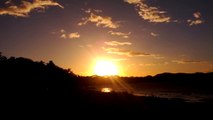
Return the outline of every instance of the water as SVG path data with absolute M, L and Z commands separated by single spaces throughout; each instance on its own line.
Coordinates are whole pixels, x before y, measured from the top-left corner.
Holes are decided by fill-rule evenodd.
M 104 89 L 102 88 L 108 88 L 111 90 L 109 91 L 118 92 L 127 92 L 136 96 L 151 96 L 163 98 L 167 98 L 169 99 L 174 98 L 178 98 L 183 99 L 188 102 L 200 102 L 204 100 L 209 100 L 213 101 L 213 93 L 205 90 L 202 90 L 195 88 L 192 87 L 179 85 L 161 84 L 152 82 L 146 83 L 127 83 L 124 81 L 120 79 L 111 79 L 113 80 L 109 80 L 109 82 L 105 82 L 102 84 L 96 84 L 89 86 L 90 90 L 101 91 Z
M 187 94 L 180 91 L 178 92 L 179 91 L 175 92 L 161 91 L 155 91 L 149 90 L 151 91 L 147 90 L 147 91 L 140 90 L 137 91 L 133 93 L 136 96 L 153 96 L 163 98 L 167 98 L 169 99 L 174 98 L 178 98 L 186 100 L 188 102 L 200 102 L 205 99 L 209 99 L 213 100 L 213 96 L 212 94 L 208 94 L 192 93 L 187 93 Z
M 109 86 L 100 86 L 92 87 L 93 89 L 91 90 L 99 91 L 103 92 L 103 89 L 107 88 L 107 90 L 110 89 L 110 91 L 117 92 L 127 92 L 136 96 L 152 96 L 156 97 L 172 99 L 173 98 L 179 98 L 185 100 L 187 102 L 201 102 L 206 99 L 208 99 L 213 100 L 213 94 L 207 94 L 203 93 L 195 92 L 188 90 L 187 91 L 180 89 L 176 89 L 158 88 L 146 88 L 136 87 L 136 85 L 132 85 L 131 87 L 128 87 L 132 89 L 128 89 L 121 87 L 116 86 L 116 87 L 107 85 Z

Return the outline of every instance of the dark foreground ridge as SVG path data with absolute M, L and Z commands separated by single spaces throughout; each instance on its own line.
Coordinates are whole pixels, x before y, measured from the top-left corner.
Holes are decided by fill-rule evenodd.
M 135 96 L 126 92 L 119 92 L 103 93 L 99 91 L 91 90 L 86 89 L 92 80 L 96 80 L 100 82 L 101 85 L 106 83 L 101 83 L 100 79 L 104 80 L 108 78 L 94 77 L 83 77 L 75 75 L 70 69 L 63 69 L 57 66 L 51 61 L 47 63 L 42 62 L 35 62 L 29 59 L 20 57 L 21 58 L 7 58 L 1 55 L 0 58 L 0 72 L 1 78 L 0 82 L 1 88 L 1 110 L 12 115 L 19 112 L 19 115 L 32 114 L 38 115 L 43 114 L 53 116 L 56 114 L 61 113 L 70 117 L 77 114 L 90 114 L 90 116 L 102 115 L 105 116 L 144 116 L 148 114 L 154 114 L 158 113 L 162 116 L 174 115 L 188 115 L 195 116 L 201 114 L 207 116 L 212 114 L 213 102 L 211 99 L 206 99 L 200 102 L 191 103 L 177 98 L 170 99 L 166 98 L 159 98 L 154 96 L 150 97 L 142 96 Z M 153 77 L 150 76 L 141 78 L 121 78 L 128 83 L 152 82 L 156 83 L 167 84 L 187 85 L 196 86 L 193 88 L 199 91 L 212 93 L 213 73 L 178 74 L 163 73 Z M 185 79 L 189 80 L 184 83 Z

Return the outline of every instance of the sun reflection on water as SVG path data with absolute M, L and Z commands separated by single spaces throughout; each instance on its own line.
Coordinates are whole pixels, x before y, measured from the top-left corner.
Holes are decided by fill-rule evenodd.
M 102 87 L 101 92 L 105 93 L 109 93 L 113 91 L 112 90 L 111 88 L 103 88 Z

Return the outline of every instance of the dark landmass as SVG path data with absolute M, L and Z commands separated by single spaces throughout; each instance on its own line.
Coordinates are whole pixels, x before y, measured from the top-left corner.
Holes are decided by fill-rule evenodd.
M 70 117 L 75 116 L 78 114 L 83 114 L 77 117 L 82 117 L 86 114 L 90 114 L 90 116 L 102 115 L 105 116 L 140 116 L 142 117 L 149 114 L 161 114 L 161 116 L 176 115 L 178 116 L 183 115 L 193 116 L 200 115 L 210 116 L 213 110 L 213 99 L 205 99 L 199 102 L 186 102 L 185 100 L 177 98 L 161 98 L 154 96 L 134 96 L 133 94 L 126 92 L 117 92 L 113 91 L 109 93 L 103 93 L 97 90 L 91 90 L 90 86 L 108 86 L 112 79 L 121 80 L 126 83 L 139 85 L 142 87 L 148 87 L 153 89 L 161 87 L 166 87 L 170 89 L 177 88 L 187 91 L 190 90 L 201 93 L 209 94 L 213 94 L 213 73 L 195 73 L 191 74 L 179 73 L 175 74 L 165 73 L 154 76 L 140 77 L 120 77 L 116 76 L 110 77 L 101 77 L 97 76 L 85 77 L 76 75 L 69 69 L 64 69 L 57 66 L 51 61 L 47 63 L 41 62 L 35 62 L 29 59 L 20 57 L 21 58 L 10 57 L 10 58 L 0 55 L 0 72 L 1 80 L 0 78 L 1 96 L 1 110 L 12 115 L 16 113 L 28 114 L 34 114 L 35 116 L 42 114 L 53 116 L 56 114 L 61 113 Z

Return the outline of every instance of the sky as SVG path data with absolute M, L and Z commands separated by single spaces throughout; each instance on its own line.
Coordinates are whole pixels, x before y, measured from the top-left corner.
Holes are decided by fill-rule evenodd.
M 201 72 L 213 72 L 213 13 L 213 0 L 0 0 L 0 51 L 5 56 L 26 57 L 36 61 L 43 61 L 47 62 L 51 59 L 57 65 L 64 68 L 69 68 L 75 73 L 79 75 L 93 75 L 94 67 L 97 61 L 103 60 L 112 61 L 119 69 L 119 76 L 138 76 L 155 75 L 160 73 L 169 72 L 175 73 L 182 72 L 186 73 Z

